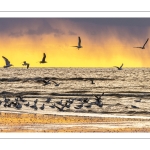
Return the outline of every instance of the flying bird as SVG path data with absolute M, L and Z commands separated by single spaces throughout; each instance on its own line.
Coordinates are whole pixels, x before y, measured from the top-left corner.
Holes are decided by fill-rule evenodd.
M 47 80 L 43 80 L 43 84 L 44 82 L 43 86 L 45 86 L 49 84 L 51 84 L 50 80 L 46 81 Z
M 96 100 L 95 104 L 99 106 L 102 104 L 101 98 L 104 94 L 104 92 L 100 95 L 102 96 L 93 95 L 97 98 L 94 99 Z
M 78 37 L 78 46 L 71 46 L 73 47 L 77 47 L 78 49 L 79 51 L 79 49 L 84 47 L 81 46 L 81 39 L 82 38 Z
M 25 66 L 27 66 L 27 70 L 29 68 L 30 64 L 25 61 L 24 61 L 22 65 Z
M 14 65 L 10 64 L 10 62 L 6 57 L 2 56 L 2 57 L 5 61 L 6 65 L 5 64 L 4 68 L 7 68 Z
M 59 86 L 61 84 L 54 81 L 51 81 L 56 85 L 54 86 Z
M 113 66 L 119 69 L 117 70 L 122 70 L 123 64 L 120 66 L 121 67 L 115 66 Z
M 142 47 L 133 47 L 136 48 L 145 49 L 145 46 L 149 39 L 150 38 L 148 38 L 145 43 Z
M 42 61 L 39 62 L 42 63 L 48 63 L 44 60 L 46 59 L 46 54 L 44 52 L 43 55 Z

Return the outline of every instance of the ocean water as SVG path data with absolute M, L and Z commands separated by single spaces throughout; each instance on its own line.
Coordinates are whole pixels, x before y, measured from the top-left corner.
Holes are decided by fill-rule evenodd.
M 37 104 L 38 110 L 35 110 L 30 107 L 23 106 L 26 102 L 21 102 L 23 108 L 19 110 L 13 107 L 4 107 L 4 102 L 0 106 L 0 112 L 32 113 L 53 114 L 63 113 L 70 114 L 77 114 L 84 115 L 84 113 L 93 114 L 115 114 L 131 116 L 150 116 L 150 68 L 123 68 L 123 70 L 119 70 L 115 68 L 28 68 L 30 69 L 22 68 L 10 68 L 0 68 L 0 100 L 4 101 L 4 95 L 12 101 L 14 101 L 16 97 L 20 95 L 32 105 L 34 104 L 35 99 L 39 99 Z M 68 100 L 72 98 L 76 100 L 70 105 L 70 108 L 64 108 L 63 112 L 59 112 L 56 108 L 48 107 L 57 102 L 62 100 L 63 105 Z M 81 109 L 76 109 L 77 105 L 81 105 L 83 98 L 89 98 L 89 103 L 93 104 L 90 109 L 84 106 L 88 103 L 85 103 Z M 94 105 L 95 99 L 95 95 L 100 96 L 104 91 L 104 95 L 100 98 L 102 99 L 103 107 L 101 107 Z M 57 86 L 53 83 L 43 86 L 43 80 L 49 80 L 49 79 L 61 84 Z M 39 109 L 44 102 L 45 106 L 44 111 Z M 46 104 L 45 102 L 47 98 L 51 98 L 51 102 Z M 92 78 L 95 84 L 91 84 L 91 80 Z M 141 102 L 135 102 L 135 100 L 138 100 L 141 99 Z M 138 107 L 136 108 L 132 108 L 132 105 Z M 55 105 L 59 106 L 58 104 Z

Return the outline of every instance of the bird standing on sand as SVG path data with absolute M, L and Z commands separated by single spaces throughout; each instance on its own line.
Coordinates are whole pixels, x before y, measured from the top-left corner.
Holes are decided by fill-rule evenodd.
M 50 103 L 51 99 L 52 98 L 46 98 L 48 99 L 44 102 L 49 103 Z
M 27 66 L 27 70 L 29 68 L 30 64 L 25 61 L 24 61 L 22 65 L 25 66 Z
M 44 105 L 46 104 L 44 104 L 39 108 L 42 110 L 44 110 Z
M 27 104 L 23 104 L 27 107 L 29 106 L 29 101 Z
M 38 100 L 37 98 L 34 102 L 34 104 L 37 104 Z
M 119 69 L 117 70 L 122 70 L 123 64 L 120 66 L 121 67 L 115 66 L 113 66 Z
M 56 104 L 63 105 L 62 100 L 55 103 L 58 103 Z
M 37 110 L 38 109 L 36 105 L 36 103 L 33 104 L 35 105 L 29 106 L 35 110 Z
M 5 63 L 6 65 L 2 67 L 7 68 L 12 66 L 14 65 L 10 64 L 10 61 L 5 57 L 3 55 L 2 57 L 5 61 Z
M 18 102 L 17 101 L 16 107 L 17 109 L 21 109 L 22 107 L 22 105 Z
M 22 96 L 17 96 L 15 97 L 20 98 L 20 101 L 25 102 L 28 100 L 24 100 Z
M 90 79 L 91 83 L 91 84 L 95 84 L 93 79 Z
M 39 62 L 42 63 L 48 63 L 44 60 L 46 59 L 46 54 L 44 52 L 43 55 L 42 61 Z
M 132 105 L 130 106 L 133 108 L 139 108 L 139 107 Z
M 5 97 L 7 96 L 4 96 L 4 102 L 7 103 L 11 100 Z
M 84 47 L 81 46 L 81 39 L 82 38 L 78 37 L 78 46 L 71 46 L 73 47 L 77 47 L 78 49 L 79 51 L 79 49 Z
M 55 108 L 55 103 L 50 106 L 48 107 Z
M 148 38 L 142 47 L 133 47 L 136 48 L 145 49 L 145 46 L 149 39 L 150 38 Z
M 65 105 L 61 107 L 59 107 L 55 105 L 55 109 L 56 107 L 59 111 L 63 111 L 63 110 L 65 106 Z

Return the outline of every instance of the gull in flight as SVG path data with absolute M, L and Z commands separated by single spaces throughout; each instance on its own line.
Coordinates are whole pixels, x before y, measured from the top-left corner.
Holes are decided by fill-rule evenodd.
M 145 49 L 145 46 L 149 39 L 150 38 L 148 38 L 145 43 L 142 47 L 133 47 L 136 48 Z
M 22 65 L 25 66 L 27 66 L 27 70 L 29 68 L 30 64 L 25 61 L 24 61 Z
M 122 70 L 123 64 L 119 67 L 115 66 L 113 66 L 119 69 L 117 70 Z
M 46 54 L 44 52 L 43 55 L 42 61 L 39 62 L 42 63 L 48 63 L 44 60 L 46 59 Z
M 49 84 L 51 84 L 50 80 L 46 81 L 47 80 L 43 80 L 43 84 L 44 82 L 43 86 L 45 86 Z
M 7 68 L 14 65 L 10 64 L 10 62 L 6 57 L 2 56 L 2 57 L 5 61 L 6 65 L 5 64 L 4 68 Z
M 54 86 L 59 86 L 61 84 L 54 81 L 51 81 L 56 85 Z
M 79 49 L 84 47 L 81 46 L 81 39 L 82 38 L 78 37 L 78 46 L 71 46 L 73 47 L 77 47 L 78 49 L 79 51 Z
M 95 104 L 99 106 L 101 106 L 102 103 L 101 98 L 104 94 L 104 91 L 101 96 L 93 95 L 97 98 L 94 99 L 96 100 Z

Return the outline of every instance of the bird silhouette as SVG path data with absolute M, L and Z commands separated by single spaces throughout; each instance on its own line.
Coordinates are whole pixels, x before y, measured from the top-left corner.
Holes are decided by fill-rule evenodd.
M 46 55 L 47 54 L 43 53 L 43 57 L 41 61 L 39 62 L 42 63 L 48 63 L 44 60 L 46 59 Z
M 37 104 L 38 100 L 37 98 L 34 102 L 34 104 Z
M 71 46 L 73 47 L 77 47 L 78 49 L 79 51 L 79 49 L 84 47 L 81 46 L 81 39 L 82 38 L 78 37 L 78 46 Z
M 130 106 L 133 108 L 139 108 L 139 107 L 132 105 Z
M 21 109 L 22 107 L 22 105 L 18 102 L 17 101 L 16 107 L 17 109 Z
M 25 102 L 28 100 L 24 100 L 22 96 L 17 96 L 15 97 L 20 98 L 20 101 Z
M 63 105 L 62 100 L 55 103 L 58 103 L 56 104 Z
M 70 108 L 71 103 L 70 103 L 66 101 L 65 106 L 64 104 L 65 107 Z
M 148 38 L 142 47 L 133 47 L 136 48 L 145 49 L 145 46 L 149 39 L 150 38 Z
M 55 105 L 55 109 L 56 107 L 59 111 L 63 111 L 63 110 L 65 106 L 59 107 Z
M 36 103 L 33 104 L 35 105 L 29 106 L 35 110 L 37 110 L 38 109 L 36 105 Z
M 25 66 L 27 66 L 27 70 L 29 68 L 30 64 L 25 61 L 24 61 L 22 65 Z
M 50 80 L 46 81 L 48 80 L 43 80 L 43 84 L 44 82 L 43 86 L 45 86 L 49 84 L 51 84 Z
M 51 99 L 52 98 L 46 98 L 48 99 L 44 102 L 49 103 L 50 103 Z
M 50 106 L 48 107 L 55 108 L 55 103 Z
M 39 108 L 42 110 L 44 110 L 45 107 L 43 106 L 46 104 L 44 104 Z
M 118 70 L 122 70 L 123 64 L 119 67 L 117 66 L 113 66 L 116 67 Z
M 27 104 L 23 104 L 27 107 L 29 106 L 29 101 Z
M 56 85 L 54 86 L 59 86 L 61 84 L 54 81 L 51 81 Z
M 2 57 L 5 61 L 5 63 L 6 65 L 2 67 L 7 68 L 12 66 L 14 65 L 10 64 L 10 61 L 5 57 L 3 55 Z
M 93 79 L 90 79 L 91 83 L 91 84 L 95 84 Z
M 95 104 L 99 106 L 100 104 L 101 106 L 102 101 L 101 103 L 101 98 L 104 94 L 104 91 L 101 96 L 93 95 L 96 97 L 95 101 L 96 100 Z

